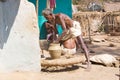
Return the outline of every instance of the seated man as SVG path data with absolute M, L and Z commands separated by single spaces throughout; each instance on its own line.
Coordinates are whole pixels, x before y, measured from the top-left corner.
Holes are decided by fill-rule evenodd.
M 54 26 L 55 25 L 53 25 L 47 21 L 46 23 L 45 21 L 45 27 L 47 31 L 47 41 L 51 42 L 49 43 L 55 42 L 55 41 L 57 38 L 57 36 L 56 36 L 58 32 L 57 31 Z
M 57 35 L 57 31 L 52 24 L 47 21 L 48 22 L 43 23 L 45 24 L 45 26 L 47 33 L 47 37 L 46 35 L 48 43 L 52 43 L 55 42 L 56 38 L 57 39 L 56 33 Z M 41 47 L 42 52 L 41 57 L 42 58 L 44 58 L 45 57 L 42 49 L 42 45 Z
M 56 24 L 58 24 L 62 26 L 63 32 L 61 36 L 59 36 L 61 37 L 57 39 L 57 42 L 59 42 L 62 38 L 67 37 L 68 39 L 72 38 L 76 38 L 80 46 L 84 49 L 85 53 L 85 55 L 87 63 L 87 69 L 91 68 L 90 67 L 90 65 L 89 52 L 84 42 L 82 37 L 80 23 L 76 21 L 74 21 L 68 16 L 62 13 L 55 14 L 54 15 L 50 9 L 45 9 L 45 11 L 44 9 L 42 13 L 45 18 L 51 23 L 53 23 L 53 26 L 54 24 L 56 28 Z
M 75 54 L 76 52 L 76 42 L 74 38 L 71 38 L 65 41 L 60 41 L 61 43 L 62 48 L 62 52 L 63 56 L 65 54 Z
M 75 54 L 76 52 L 76 46 L 75 39 L 71 38 L 69 39 L 64 41 L 63 38 L 60 42 L 60 43 L 62 47 L 62 54 L 68 54 L 66 53 L 71 54 Z M 48 22 L 45 22 L 45 26 L 47 31 L 47 41 L 49 41 L 51 43 L 56 41 L 57 37 L 56 34 L 57 36 L 57 31 L 55 30 L 53 25 Z

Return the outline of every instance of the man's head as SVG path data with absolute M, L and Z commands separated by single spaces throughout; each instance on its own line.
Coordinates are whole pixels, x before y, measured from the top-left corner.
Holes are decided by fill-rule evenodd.
M 51 9 L 46 9 L 42 11 L 43 16 L 50 22 L 54 19 L 53 14 Z
M 52 14 L 52 10 L 50 9 L 46 9 L 42 11 L 42 13 L 44 16 Z

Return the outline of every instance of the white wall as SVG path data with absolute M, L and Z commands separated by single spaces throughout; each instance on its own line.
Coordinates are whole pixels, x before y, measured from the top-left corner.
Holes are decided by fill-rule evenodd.
M 40 66 L 40 55 L 39 38 L 39 31 L 37 23 L 37 17 L 35 11 L 35 7 L 30 3 L 26 0 L 6 0 L 6 2 L 0 2 L 0 72 L 20 71 L 32 71 L 39 72 L 41 67 Z

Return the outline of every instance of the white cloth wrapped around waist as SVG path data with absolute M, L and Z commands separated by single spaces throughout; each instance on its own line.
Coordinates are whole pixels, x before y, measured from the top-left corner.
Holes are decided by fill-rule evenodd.
M 73 27 L 70 28 L 70 32 L 72 35 L 72 37 L 76 37 L 80 35 L 81 35 L 81 27 L 79 22 L 77 21 L 73 21 Z
M 62 44 L 61 48 L 62 46 L 62 54 L 75 54 L 76 52 L 76 47 L 72 49 L 65 48 Z
M 72 27 L 68 30 L 66 34 L 61 40 L 63 41 L 67 40 L 71 38 L 74 38 L 80 35 L 81 35 L 81 30 L 80 23 L 77 21 L 73 21 L 73 27 Z
M 71 35 L 70 30 L 68 30 L 66 34 L 62 37 L 61 41 L 63 41 L 63 42 L 71 38 L 72 38 L 72 33 Z

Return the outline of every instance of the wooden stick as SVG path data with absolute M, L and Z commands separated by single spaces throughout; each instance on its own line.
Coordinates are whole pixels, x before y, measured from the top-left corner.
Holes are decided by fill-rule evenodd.
M 36 11 L 38 17 L 38 12 L 39 4 L 39 0 L 36 0 Z

